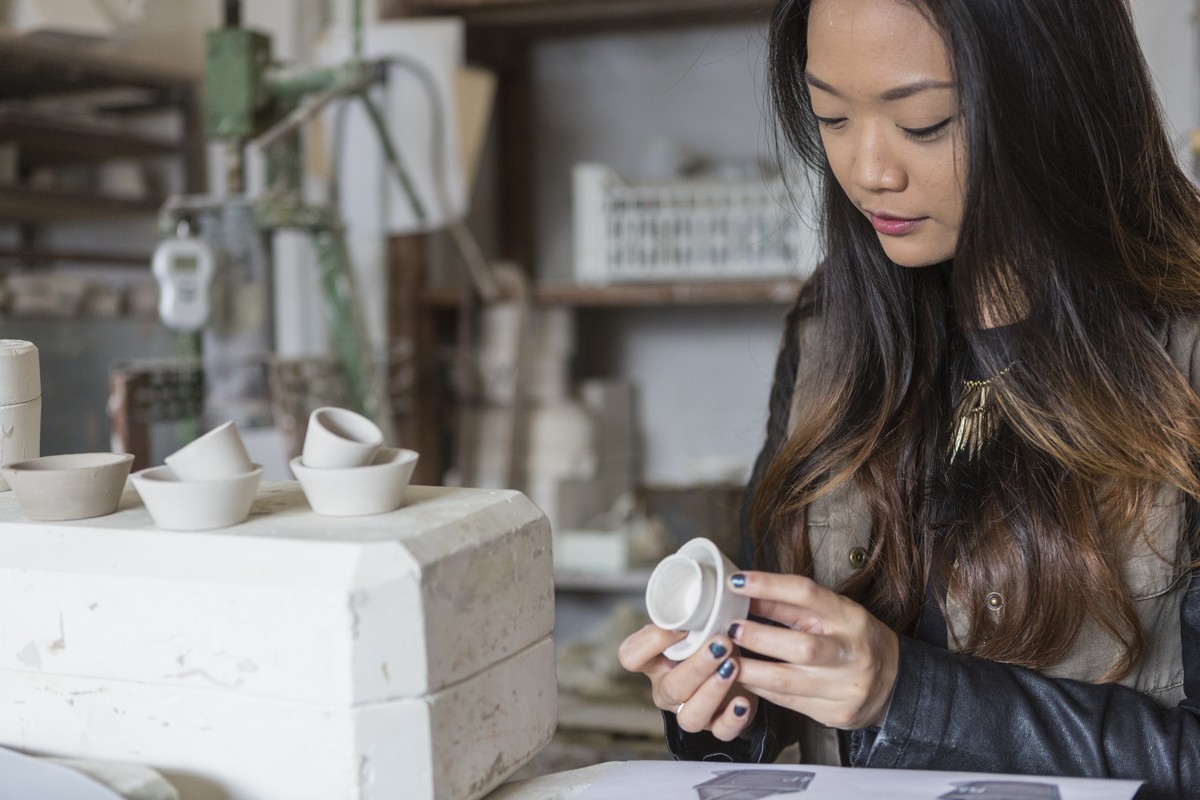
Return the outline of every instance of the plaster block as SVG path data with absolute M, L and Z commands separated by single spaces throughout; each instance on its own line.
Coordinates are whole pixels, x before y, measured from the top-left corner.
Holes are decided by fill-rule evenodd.
M 5 746 L 46 754 L 142 763 L 152 766 L 177 785 L 204 787 L 205 794 L 230 800 L 394 800 L 477 800 L 526 763 L 551 739 L 555 726 L 556 693 L 554 642 L 547 636 L 476 675 L 432 695 L 351 706 L 323 706 L 249 696 L 213 688 L 194 688 L 31 672 L 0 671 L 0 740 Z
M 133 491 L 128 488 L 115 515 L 77 522 L 35 523 L 25 521 L 11 495 L 0 496 L 0 607 L 22 609 L 20 614 L 0 615 L 0 670 L 133 682 L 179 688 L 218 689 L 226 693 L 337 707 L 431 694 L 465 680 L 549 634 L 554 626 L 550 528 L 541 512 L 518 492 L 411 487 L 401 510 L 369 517 L 334 519 L 313 515 L 295 482 L 264 483 L 246 523 L 224 530 L 187 533 L 158 530 Z

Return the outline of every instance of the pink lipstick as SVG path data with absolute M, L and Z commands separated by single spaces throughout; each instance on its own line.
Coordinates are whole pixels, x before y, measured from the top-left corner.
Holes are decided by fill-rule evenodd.
M 911 219 L 895 218 L 870 214 L 871 224 L 878 233 L 891 236 L 901 236 L 909 233 L 924 221 L 926 217 Z

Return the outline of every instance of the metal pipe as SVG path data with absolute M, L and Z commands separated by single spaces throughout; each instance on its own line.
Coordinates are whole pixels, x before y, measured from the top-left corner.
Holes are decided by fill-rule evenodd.
M 224 27 L 229 28 L 236 28 L 241 27 L 241 4 L 240 0 L 225 0 L 224 7 Z
M 353 57 L 355 62 L 361 62 L 363 57 L 363 4 L 362 0 L 354 0 L 353 15 Z

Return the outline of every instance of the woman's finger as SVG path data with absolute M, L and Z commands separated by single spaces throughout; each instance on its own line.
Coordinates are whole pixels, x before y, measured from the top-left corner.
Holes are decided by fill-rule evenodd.
M 627 637 L 618 648 L 618 660 L 622 667 L 631 672 L 646 672 L 651 665 L 661 667 L 659 659 L 663 652 L 673 644 L 685 638 L 686 632 L 668 631 L 653 625 L 646 625 L 640 630 Z
M 806 666 L 833 666 L 844 661 L 843 647 L 837 638 L 812 634 L 802 631 L 768 625 L 751 621 L 745 621 L 732 625 L 728 634 L 739 648 L 795 665 Z
M 810 610 L 782 602 L 752 598 L 749 611 L 750 615 L 777 622 L 789 628 L 815 634 L 822 634 L 827 632 L 826 621 Z
M 684 731 L 693 733 L 709 729 L 726 704 L 726 699 L 733 685 L 733 680 L 737 673 L 737 659 L 730 657 L 722 660 L 715 669 L 675 711 L 678 724 Z
M 757 712 L 757 698 L 751 693 L 741 691 L 739 687 L 735 687 L 729 698 L 725 701 L 725 706 L 711 723 L 710 730 L 717 739 L 728 742 L 737 738 L 749 725 L 753 720 Z
M 751 571 L 746 571 L 731 576 L 729 584 L 732 591 L 762 601 L 772 601 L 779 605 L 773 606 L 760 603 L 760 607 L 776 614 L 799 616 L 794 612 L 788 612 L 789 608 L 805 611 L 821 619 L 825 619 L 841 610 L 843 599 L 840 595 L 803 576 Z M 793 619 L 777 619 L 781 623 L 791 626 Z
M 705 646 L 683 661 L 677 664 L 658 682 L 655 703 L 664 710 L 675 711 L 679 703 L 690 701 L 703 684 L 713 676 L 732 653 L 733 644 L 726 636 L 719 636 L 714 638 Z M 708 716 L 696 730 L 704 729 L 715 712 L 715 706 L 708 708 Z

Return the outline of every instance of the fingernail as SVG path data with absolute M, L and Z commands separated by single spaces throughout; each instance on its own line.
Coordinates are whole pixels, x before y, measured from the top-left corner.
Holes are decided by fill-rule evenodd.
M 719 675 L 722 679 L 728 679 L 733 674 L 735 667 L 733 659 L 726 659 L 720 666 L 717 671 Z
M 714 642 L 710 645 L 709 649 L 714 658 L 720 658 L 726 655 L 727 650 L 723 645 L 718 642 Z
M 736 639 L 739 633 L 741 628 L 741 624 L 735 622 L 729 627 L 728 632 L 728 636 L 732 639 Z
M 739 704 L 734 706 L 733 711 L 734 715 L 740 718 L 745 716 L 748 711 L 748 707 Z
M 744 574 L 738 573 L 730 577 L 730 585 L 735 588 L 743 588 L 747 582 Z

